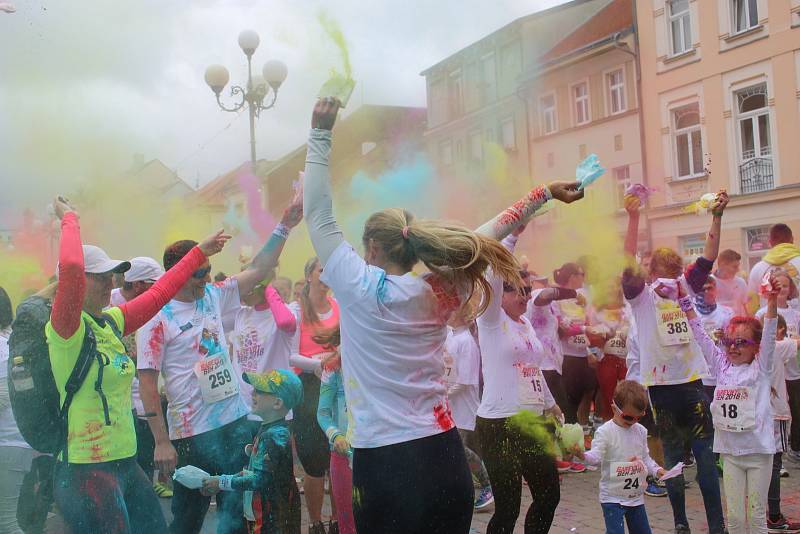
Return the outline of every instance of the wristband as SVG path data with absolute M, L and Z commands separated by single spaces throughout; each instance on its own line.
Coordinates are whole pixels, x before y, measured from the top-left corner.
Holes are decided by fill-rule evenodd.
M 691 310 L 693 306 L 691 298 L 692 297 L 686 296 L 679 299 L 678 302 L 680 308 L 683 312 L 687 312 Z
M 282 223 L 278 223 L 274 229 L 272 234 L 285 240 L 288 239 L 291 229 L 287 226 Z
M 220 475 L 218 477 L 220 490 L 225 491 L 233 491 L 232 487 L 232 483 L 233 475 Z

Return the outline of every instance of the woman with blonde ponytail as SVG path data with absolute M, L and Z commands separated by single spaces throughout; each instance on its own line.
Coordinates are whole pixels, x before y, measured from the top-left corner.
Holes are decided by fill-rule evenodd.
M 353 461 L 353 506 L 357 532 L 466 534 L 470 528 L 474 497 L 471 477 L 461 441 L 450 412 L 444 381 L 443 347 L 447 337 L 447 321 L 476 291 L 484 297 L 478 313 L 487 307 L 492 288 L 486 276 L 487 268 L 512 286 L 521 287 L 518 265 L 512 254 L 496 241 L 523 223 L 551 197 L 569 203 L 583 196 L 576 182 L 561 182 L 537 188 L 475 232 L 456 224 L 415 219 L 407 210 L 385 209 L 367 218 L 362 238 L 365 254 L 363 258 L 346 242 L 333 216 L 328 165 L 332 130 L 340 103 L 328 97 L 317 102 L 313 115 L 306 162 L 304 193 L 304 209 L 311 239 L 323 267 L 322 280 L 332 288 L 340 306 L 342 368 L 352 433 Z M 417 277 L 410 271 L 420 260 L 431 272 Z

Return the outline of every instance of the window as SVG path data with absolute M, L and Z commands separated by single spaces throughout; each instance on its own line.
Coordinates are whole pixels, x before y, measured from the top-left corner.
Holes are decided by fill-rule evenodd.
M 540 114 L 542 133 L 545 135 L 550 134 L 555 132 L 557 128 L 556 117 L 556 108 L 555 95 L 551 94 L 540 98 Z
M 441 164 L 446 165 L 451 165 L 453 162 L 453 157 L 452 142 L 448 140 L 440 143 L 439 148 L 439 156 Z
M 624 73 L 623 69 L 619 69 L 606 75 L 608 92 L 610 114 L 616 114 L 624 112 L 626 108 Z
M 448 91 L 449 113 L 450 111 L 449 117 L 451 120 L 462 115 L 464 110 L 463 103 L 463 82 L 461 72 L 462 71 L 458 70 L 451 73 L 449 77 Z
M 501 140 L 503 148 L 507 150 L 512 150 L 516 149 L 515 125 L 513 117 L 509 117 L 501 122 Z
M 429 89 L 429 110 L 428 115 L 431 126 L 435 126 L 443 123 L 447 121 L 449 111 L 448 108 L 447 84 L 445 79 L 438 79 L 430 82 Z
M 689 7 L 689 0 L 671 0 L 668 4 L 672 54 L 677 55 L 692 49 L 690 16 Z
M 626 189 L 631 184 L 629 166 L 624 166 L 613 169 L 614 180 L 616 196 L 617 209 L 624 209 L 624 198 Z
M 481 103 L 484 105 L 495 100 L 496 98 L 496 81 L 495 58 L 494 54 L 485 55 L 481 60 L 481 68 L 482 84 L 480 94 L 481 92 Z
M 619 151 L 623 150 L 623 137 L 621 134 L 617 134 L 614 138 L 614 149 L 615 151 Z
M 749 271 L 763 257 L 770 248 L 769 241 L 769 230 L 770 226 L 758 226 L 760 227 L 745 228 L 746 255 L 747 257 L 747 265 L 746 267 Z
M 705 236 L 701 234 L 695 235 L 680 238 L 682 254 L 685 264 L 688 264 L 694 261 L 704 253 L 705 241 Z
M 694 103 L 673 110 L 675 157 L 676 164 L 677 178 L 681 179 L 700 175 L 704 172 L 702 140 L 700 126 L 699 103 Z
M 588 85 L 585 81 L 572 87 L 572 91 L 574 104 L 574 116 L 575 124 L 580 125 L 588 123 L 591 120 L 590 115 Z
M 734 34 L 746 31 L 758 25 L 758 19 L 757 0 L 731 0 L 732 18 L 733 26 L 732 30 Z
M 773 165 L 771 155 L 770 121 L 767 90 L 765 82 L 737 92 L 735 100 L 737 105 L 737 126 L 739 141 L 739 157 L 740 165 L 739 170 L 742 193 L 750 193 L 768 190 L 774 188 Z
M 483 157 L 482 150 L 482 138 L 481 131 L 474 131 L 469 134 L 469 151 L 470 159 L 474 162 L 478 162 L 482 161 Z

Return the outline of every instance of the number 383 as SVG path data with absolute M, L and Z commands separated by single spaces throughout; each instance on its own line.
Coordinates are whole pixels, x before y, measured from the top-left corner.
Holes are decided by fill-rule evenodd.
M 678 322 L 667 323 L 667 334 L 673 334 L 688 333 L 689 329 L 688 323 L 684 321 Z

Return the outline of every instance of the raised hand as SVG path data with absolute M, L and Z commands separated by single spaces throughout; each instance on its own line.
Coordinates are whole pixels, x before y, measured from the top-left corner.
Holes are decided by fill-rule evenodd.
M 312 116 L 312 128 L 327 130 L 332 130 L 336 120 L 337 114 L 341 104 L 337 98 L 331 97 L 326 97 L 318 100 L 314 108 Z
M 303 217 L 303 190 L 302 183 L 301 181 L 296 189 L 293 199 L 285 210 L 280 222 L 289 228 L 293 228 L 301 222 Z
M 53 208 L 55 214 L 59 220 L 63 219 L 64 215 L 69 212 L 76 212 L 76 211 L 65 197 L 57 196 L 53 203 Z
M 634 195 L 626 195 L 624 198 L 624 207 L 626 211 L 630 214 L 638 213 L 640 211 L 642 204 L 641 200 L 638 196 Z
M 729 202 L 729 197 L 727 192 L 725 189 L 721 189 L 717 194 L 715 199 L 711 207 L 711 211 L 714 216 L 722 216 L 724 210 Z
M 227 241 L 231 239 L 232 235 L 225 234 L 222 228 L 202 241 L 198 246 L 205 256 L 209 257 L 218 253 L 223 249 Z
M 553 198 L 568 204 L 583 198 L 584 194 L 584 190 L 579 190 L 580 182 L 576 181 L 554 181 L 547 185 Z

